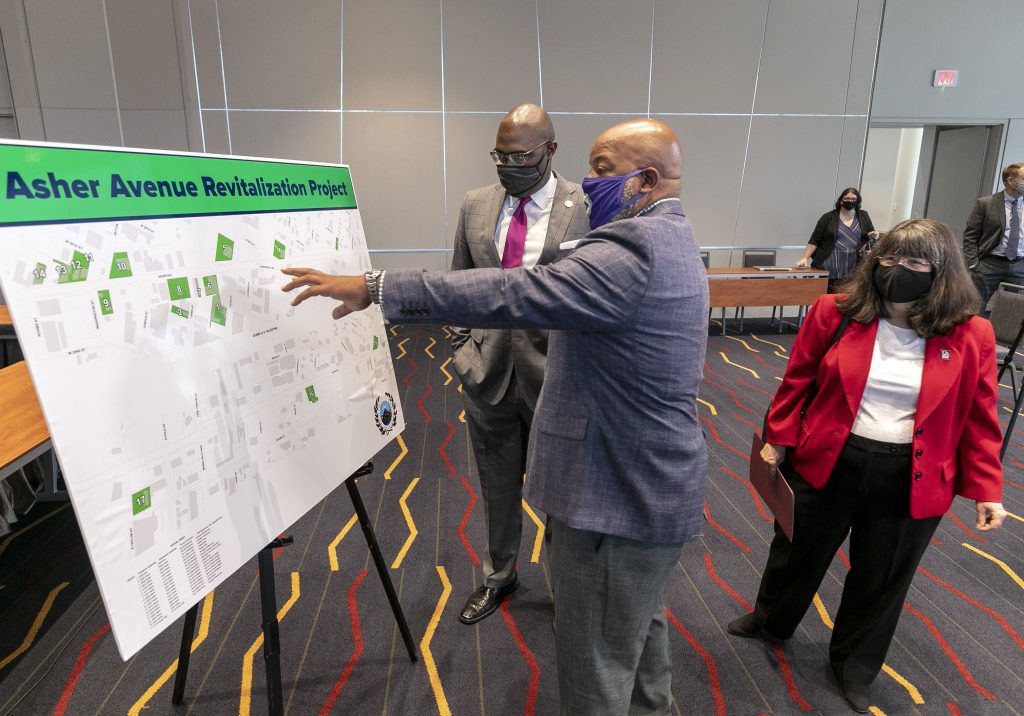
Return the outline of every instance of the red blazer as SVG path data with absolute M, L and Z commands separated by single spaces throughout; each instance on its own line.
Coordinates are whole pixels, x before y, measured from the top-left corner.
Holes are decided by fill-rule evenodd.
M 997 415 L 997 374 L 993 328 L 989 322 L 975 316 L 946 335 L 926 340 L 921 390 L 915 417 L 910 502 L 910 516 L 919 519 L 945 514 L 955 494 L 977 501 L 1001 502 L 1003 470 L 998 456 L 1002 437 Z M 767 416 L 766 442 L 788 447 L 786 461 L 810 485 L 819 489 L 827 483 L 852 428 L 867 381 L 878 322 L 866 324 L 851 321 L 838 342 L 829 346 L 842 318 L 835 306 L 836 295 L 823 295 L 812 305 L 793 345 L 787 369 Z M 801 420 L 801 410 L 815 381 L 819 392 Z

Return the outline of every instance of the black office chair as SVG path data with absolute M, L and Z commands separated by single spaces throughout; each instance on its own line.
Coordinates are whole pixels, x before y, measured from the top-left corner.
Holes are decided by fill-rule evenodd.
M 710 253 L 707 251 L 700 251 L 700 257 L 706 269 L 710 267 Z
M 744 249 L 742 253 L 742 266 L 745 268 L 752 268 L 760 266 L 776 266 L 776 250 L 758 249 Z M 734 317 L 739 319 L 739 332 L 742 333 L 743 329 L 745 311 L 744 307 L 737 307 Z M 776 309 L 781 307 L 773 307 L 770 322 L 774 323 Z
M 992 298 L 992 310 L 989 317 L 996 338 L 996 360 L 1000 365 L 997 380 L 1001 380 L 1005 372 L 1009 368 L 1014 406 L 1004 436 L 1000 454 L 1001 460 L 1005 454 L 1012 433 L 1024 398 L 1024 388 L 1017 379 L 1020 368 L 1015 362 L 1024 334 L 1024 286 L 1001 282 Z

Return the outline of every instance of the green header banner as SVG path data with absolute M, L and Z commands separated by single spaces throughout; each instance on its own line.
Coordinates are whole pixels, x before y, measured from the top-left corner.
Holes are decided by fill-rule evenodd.
M 162 154 L 104 149 L 76 148 L 42 144 L 0 144 L 0 178 L 3 182 L 0 198 L 0 226 L 235 214 L 354 209 L 356 204 L 348 167 L 206 156 L 194 154 Z

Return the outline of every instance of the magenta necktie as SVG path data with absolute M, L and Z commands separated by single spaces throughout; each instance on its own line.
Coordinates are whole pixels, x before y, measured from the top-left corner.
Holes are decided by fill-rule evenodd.
M 521 267 L 526 239 L 527 224 L 525 209 L 529 196 L 521 200 L 511 219 L 506 237 L 502 258 L 502 267 L 507 269 Z

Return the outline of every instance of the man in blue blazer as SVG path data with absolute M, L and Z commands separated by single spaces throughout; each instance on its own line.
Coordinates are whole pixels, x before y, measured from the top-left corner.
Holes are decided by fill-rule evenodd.
M 685 544 L 700 534 L 708 457 L 695 408 L 707 337 L 708 291 L 704 265 L 679 199 L 681 163 L 678 139 L 667 124 L 640 118 L 607 129 L 591 147 L 590 172 L 582 184 L 590 205 L 590 231 L 566 259 L 530 270 L 479 269 L 445 273 L 408 270 L 370 271 L 364 276 L 333 276 L 311 269 L 285 269 L 293 279 L 282 290 L 306 286 L 292 304 L 320 295 L 340 300 L 333 313 L 336 319 L 377 302 L 388 320 L 406 323 L 448 323 L 471 327 L 534 327 L 551 329 L 546 376 L 532 426 L 527 467 L 527 490 L 533 503 L 549 514 L 549 562 L 554 583 L 556 660 L 563 711 L 570 714 L 645 712 L 667 713 L 671 706 L 671 663 L 662 593 Z

